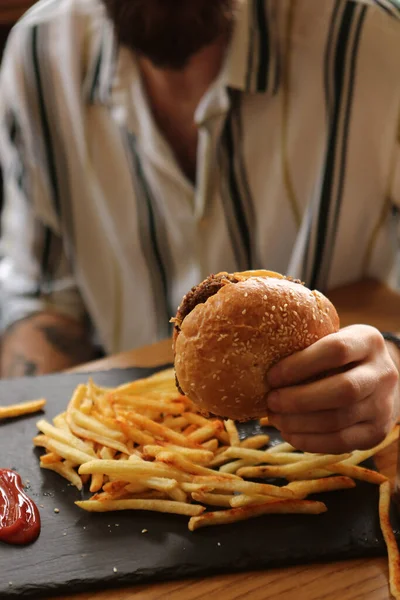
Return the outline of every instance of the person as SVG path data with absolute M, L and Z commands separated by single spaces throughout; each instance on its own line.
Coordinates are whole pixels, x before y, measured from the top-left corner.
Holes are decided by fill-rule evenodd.
M 212 272 L 265 268 L 289 274 L 323 291 L 370 276 L 392 284 L 396 277 L 396 229 L 400 199 L 399 100 L 400 6 L 398 0 L 190 0 L 42 0 L 16 25 L 9 39 L 1 71 L 0 142 L 5 188 L 1 268 L 3 337 L 2 377 L 48 373 L 90 359 L 99 347 L 110 353 L 149 343 L 170 336 L 169 321 L 185 292 Z M 268 375 L 272 388 L 268 405 L 272 420 L 289 442 L 306 451 L 337 452 L 372 446 L 383 438 L 399 415 L 398 371 L 400 356 L 396 346 L 371 327 L 362 325 L 345 328 L 275 366 Z

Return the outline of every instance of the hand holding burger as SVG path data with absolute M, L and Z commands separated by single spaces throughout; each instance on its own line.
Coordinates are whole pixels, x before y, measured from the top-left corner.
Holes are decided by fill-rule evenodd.
M 175 318 L 174 348 L 177 382 L 181 390 L 204 412 L 241 421 L 268 415 L 271 422 L 281 431 L 283 438 L 299 449 L 311 452 L 340 452 L 371 447 L 383 439 L 393 425 L 398 413 L 398 372 L 380 333 L 370 326 L 353 326 L 339 331 L 339 319 L 335 309 L 328 299 L 318 292 L 309 290 L 299 282 L 268 271 L 212 275 L 185 296 Z

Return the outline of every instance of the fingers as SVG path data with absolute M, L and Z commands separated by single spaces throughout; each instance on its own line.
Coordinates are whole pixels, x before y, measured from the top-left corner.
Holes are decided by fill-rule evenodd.
M 330 371 L 363 361 L 373 352 L 384 348 L 384 341 L 382 335 L 375 328 L 364 325 L 357 325 L 342 329 L 337 333 L 326 336 L 304 350 L 284 359 L 272 368 L 267 375 L 269 385 L 273 388 L 279 388 L 294 385 L 320 376 Z
M 362 422 L 373 421 L 375 414 L 375 403 L 372 395 L 365 400 L 341 409 L 337 409 L 327 410 L 304 414 L 281 414 L 269 413 L 269 422 L 284 434 L 312 434 L 317 432 L 322 434 L 338 432 L 342 430 Z
M 283 439 L 292 445 L 297 449 L 305 452 L 316 453 L 339 454 L 357 449 L 362 450 L 371 448 L 382 442 L 389 432 L 384 426 L 377 427 L 376 423 L 368 422 L 354 425 L 339 432 L 328 434 L 317 433 L 311 434 L 298 433 L 292 434 L 282 434 Z
M 337 409 L 356 404 L 371 395 L 378 385 L 381 374 L 368 364 L 355 367 L 348 371 L 331 376 L 324 379 L 292 387 L 288 387 L 270 392 L 267 399 L 268 409 L 274 413 L 285 414 L 292 414 L 318 412 L 322 409 L 327 410 Z

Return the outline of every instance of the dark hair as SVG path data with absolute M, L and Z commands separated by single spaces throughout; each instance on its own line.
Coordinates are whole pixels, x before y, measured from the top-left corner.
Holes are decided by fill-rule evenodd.
M 157 66 L 175 69 L 183 68 L 192 55 L 211 43 L 220 35 L 224 34 L 231 26 L 233 12 L 234 0 L 102 0 L 113 23 L 119 43 L 147 57 Z

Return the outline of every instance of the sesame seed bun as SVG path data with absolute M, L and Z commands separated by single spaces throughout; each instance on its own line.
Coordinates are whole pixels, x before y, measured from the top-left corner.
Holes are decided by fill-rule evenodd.
M 266 399 L 269 389 L 266 378 L 267 372 L 275 363 L 297 351 L 304 349 L 321 338 L 339 330 L 339 318 L 334 307 L 328 299 L 317 291 L 311 291 L 301 283 L 274 273 L 258 271 L 242 273 L 213 275 L 191 291 L 184 299 L 175 319 L 174 348 L 177 383 L 181 391 L 192 400 L 202 412 L 242 421 L 266 416 Z M 204 291 L 212 289 L 213 293 L 208 298 Z M 191 308 L 187 315 L 185 308 L 189 303 Z M 196 293 L 201 300 L 195 305 Z M 215 293 L 216 281 L 221 285 Z

